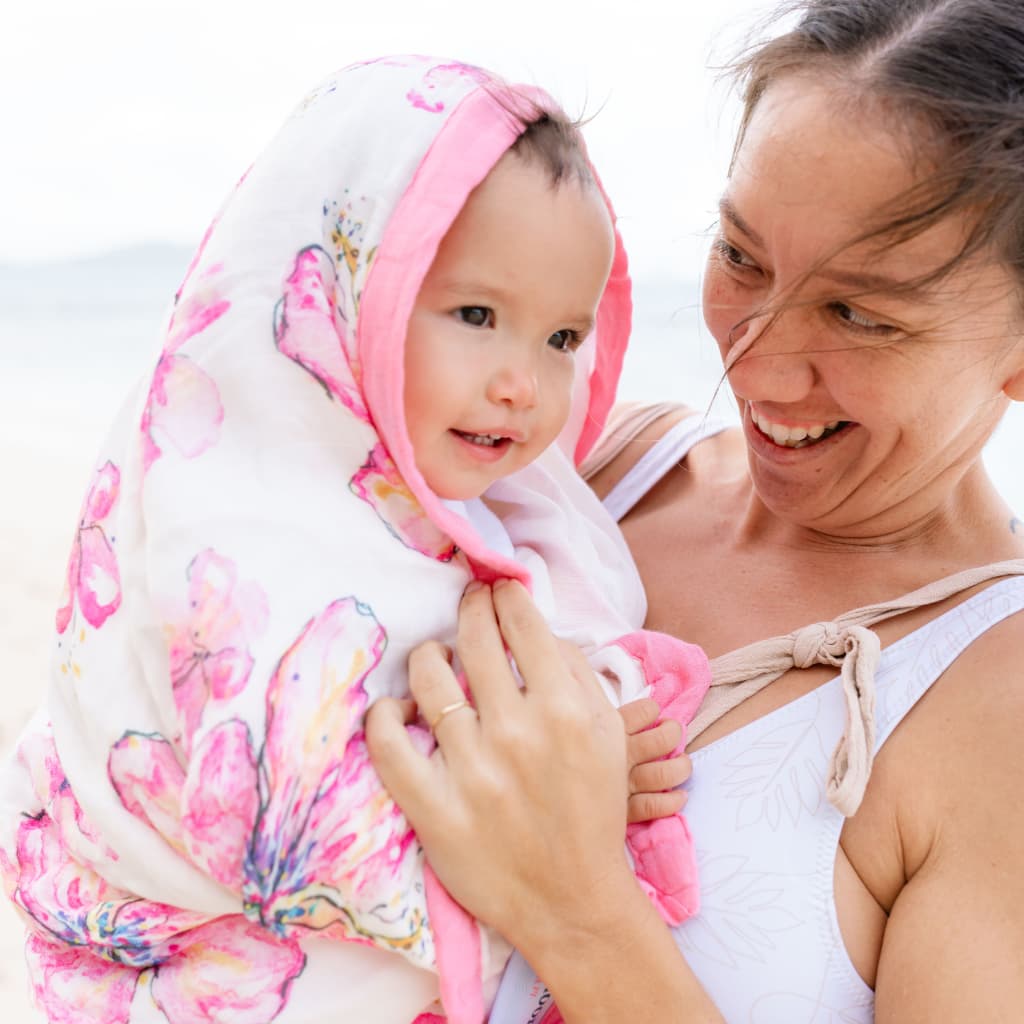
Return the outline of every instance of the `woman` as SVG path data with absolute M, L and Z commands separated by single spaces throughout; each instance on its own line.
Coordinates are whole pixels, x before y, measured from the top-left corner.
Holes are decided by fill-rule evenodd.
M 413 752 L 398 726 L 406 709 L 380 704 L 368 730 L 378 766 L 455 897 L 506 935 L 546 982 L 567 1021 L 1015 1021 L 1024 1002 L 1024 816 L 1017 798 L 1024 775 L 1017 728 L 1024 706 L 1019 664 L 1024 641 L 1024 536 L 985 475 L 980 452 L 1010 401 L 1024 399 L 1024 11 L 1012 0 L 806 0 L 798 23 L 743 61 L 746 107 L 705 280 L 705 316 L 741 411 L 742 431 L 716 431 L 696 445 L 682 411 L 663 415 L 634 436 L 592 479 L 616 509 L 650 595 L 647 626 L 694 639 L 712 656 L 717 689 L 692 747 L 694 779 L 687 813 L 702 855 L 703 911 L 673 934 L 662 927 L 630 878 L 621 853 L 622 740 L 573 654 L 557 647 L 516 583 L 479 589 L 465 597 L 458 649 L 479 715 L 452 715 L 437 726 L 443 758 L 427 762 Z M 428 721 L 460 694 L 442 650 L 430 647 L 413 658 L 413 690 Z M 526 683 L 520 694 L 505 663 L 503 637 Z M 907 595 L 909 599 L 844 620 L 844 613 Z M 796 633 L 766 649 L 748 644 Z

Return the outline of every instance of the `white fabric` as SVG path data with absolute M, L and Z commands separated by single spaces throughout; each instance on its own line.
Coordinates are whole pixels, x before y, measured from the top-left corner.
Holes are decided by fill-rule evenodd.
M 498 517 L 487 506 L 480 498 L 467 501 L 445 500 L 441 502 L 449 509 L 462 517 L 490 548 L 503 557 L 510 559 L 514 558 L 514 549 L 511 538 Z

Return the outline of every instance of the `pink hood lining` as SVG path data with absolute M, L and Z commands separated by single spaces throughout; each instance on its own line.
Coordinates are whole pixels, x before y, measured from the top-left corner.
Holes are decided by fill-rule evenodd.
M 376 428 L 404 480 L 429 517 L 468 557 L 478 578 L 488 582 L 506 576 L 530 586 L 529 573 L 522 565 L 491 550 L 467 521 L 447 507 L 427 485 L 416 465 L 404 417 L 404 349 L 406 329 L 418 291 L 440 244 L 474 188 L 479 185 L 523 131 L 508 109 L 530 102 L 545 110 L 557 107 L 544 91 L 530 86 L 514 86 L 496 96 L 493 82 L 467 95 L 446 120 L 388 221 L 363 291 L 356 342 L 363 373 L 362 387 Z M 589 400 L 584 425 L 573 452 L 577 466 L 595 444 L 613 404 L 631 326 L 631 291 L 626 254 L 616 226 L 615 252 L 609 280 L 600 303 L 593 340 L 597 345 L 594 367 L 588 380 Z M 615 226 L 615 213 L 595 173 L 595 180 Z

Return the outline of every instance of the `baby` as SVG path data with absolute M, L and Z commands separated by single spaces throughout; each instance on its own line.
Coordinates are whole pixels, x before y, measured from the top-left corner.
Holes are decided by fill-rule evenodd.
M 510 952 L 502 939 L 471 920 L 432 877 L 412 832 L 370 768 L 360 721 L 380 695 L 405 695 L 407 653 L 426 638 L 452 642 L 459 596 L 470 579 L 516 578 L 528 585 L 556 632 L 583 648 L 616 704 L 652 691 L 667 715 L 688 721 L 708 686 L 707 662 L 696 648 L 641 631 L 646 602 L 619 532 L 573 468 L 595 441 L 611 404 L 629 328 L 629 280 L 611 215 L 574 129 L 544 93 L 506 87 L 475 67 L 399 57 L 345 69 L 309 96 L 231 194 L 185 276 L 155 371 L 115 423 L 81 513 L 58 622 L 53 686 L 3 777 L 0 853 L 8 893 L 31 925 L 26 951 L 36 997 L 52 1021 L 184 1022 L 426 1021 L 442 1007 L 452 1021 L 479 1022 Z M 629 828 L 638 876 L 670 920 L 695 910 L 693 855 L 684 823 L 674 816 Z M 431 728 L 412 727 L 425 752 L 433 748 Z

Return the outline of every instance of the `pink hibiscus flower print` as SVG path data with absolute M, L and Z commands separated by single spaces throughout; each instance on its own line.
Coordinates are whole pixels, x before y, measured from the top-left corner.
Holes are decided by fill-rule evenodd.
M 432 66 L 425 74 L 420 87 L 411 89 L 407 94 L 407 99 L 413 107 L 431 113 L 439 113 L 445 110 L 447 97 L 444 91 L 464 78 L 469 78 L 478 83 L 484 83 L 489 80 L 487 74 L 482 69 L 458 62 Z
M 358 370 L 353 352 L 348 349 L 349 328 L 344 321 L 344 312 L 336 307 L 335 289 L 337 274 L 336 264 L 322 247 L 313 245 L 300 250 L 274 313 L 274 338 L 279 351 L 301 366 L 323 386 L 329 397 L 334 398 L 365 423 L 370 419 L 358 381 Z M 349 254 L 340 248 L 338 260 L 349 271 Z
M 268 603 L 262 590 L 256 583 L 239 581 L 235 563 L 211 550 L 205 550 L 195 557 L 188 567 L 188 606 L 185 614 L 172 626 L 166 627 L 174 698 L 182 725 L 184 749 L 191 750 L 191 739 L 199 725 L 203 709 L 210 700 L 226 700 L 238 694 L 247 685 L 254 662 L 249 652 L 249 643 L 264 631 L 268 618 Z
M 112 543 L 103 524 L 113 513 L 118 497 L 120 485 L 120 470 L 109 460 L 98 470 L 84 502 L 69 561 L 61 603 L 56 614 L 57 633 L 63 634 L 69 625 L 76 604 L 85 619 L 91 626 L 98 628 L 119 608 L 121 597 L 120 576 Z
M 294 941 L 277 937 L 238 914 L 215 918 L 141 898 L 111 885 L 89 862 L 116 860 L 114 852 L 100 850 L 59 764 L 50 736 L 39 736 L 32 751 L 18 749 L 23 758 L 43 753 L 43 762 L 32 780 L 44 807 L 38 814 L 21 819 L 11 856 L 0 850 L 0 863 L 8 896 L 22 911 L 32 928 L 26 946 L 26 958 L 37 1004 L 55 1024 L 128 1024 L 137 987 L 148 984 L 152 998 L 170 1024 L 231 1020 L 232 1024 L 263 1024 L 274 1019 L 285 1003 L 291 982 L 302 971 L 306 958 Z M 150 772 L 150 786 L 161 771 L 159 766 Z
M 179 299 L 171 318 L 166 342 L 154 373 L 141 423 L 144 465 L 147 470 L 163 453 L 164 447 L 169 443 L 185 458 L 195 458 L 216 443 L 223 418 L 223 409 L 216 384 L 209 375 L 179 350 L 192 338 L 206 329 L 227 312 L 231 303 L 221 297 L 201 278 L 197 287 L 185 298 Z M 216 265 L 204 273 L 203 279 L 220 271 L 220 266 Z
M 457 550 L 452 540 L 438 528 L 428 516 L 401 476 L 397 467 L 384 447 L 379 442 L 368 455 L 367 460 L 350 482 L 351 491 L 372 507 L 391 534 L 406 546 L 442 562 L 451 561 Z
M 26 945 L 26 959 L 35 1000 L 52 1024 L 130 1024 L 132 1004 L 138 988 L 149 988 L 145 1003 L 156 1006 L 170 1024 L 214 1024 L 229 1021 L 233 1024 L 270 1024 L 286 1005 L 291 985 L 305 967 L 305 956 L 296 942 L 281 940 L 236 914 L 196 927 L 185 947 L 150 969 L 142 969 L 100 958 L 84 947 L 61 943 L 42 933 L 31 934 Z
M 185 771 L 176 765 L 166 740 L 156 735 L 128 734 L 111 751 L 110 776 L 128 810 L 157 829 L 204 872 L 242 896 L 246 917 L 283 941 L 314 932 L 339 939 L 367 943 L 402 952 L 424 967 L 434 961 L 418 864 L 421 855 L 412 830 L 381 784 L 370 762 L 360 724 L 368 703 L 365 683 L 380 661 L 387 637 L 370 608 L 352 596 L 335 600 L 309 622 L 279 661 L 267 688 L 264 736 L 254 738 L 247 723 L 233 717 L 200 734 Z M 426 751 L 433 746 L 429 731 L 413 730 L 414 739 Z

